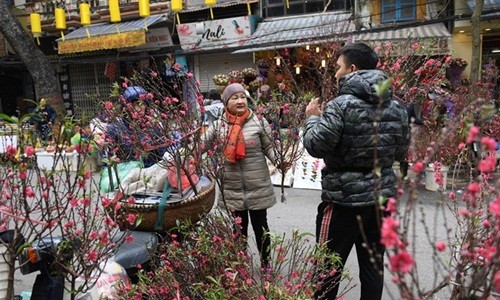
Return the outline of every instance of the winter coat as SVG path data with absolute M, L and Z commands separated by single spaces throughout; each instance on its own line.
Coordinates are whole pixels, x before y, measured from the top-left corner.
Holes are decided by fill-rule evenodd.
M 339 84 L 339 96 L 329 103 L 321 116 L 311 116 L 307 121 L 306 128 L 303 138 L 304 145 L 309 154 L 315 157 L 324 159 L 325 167 L 322 171 L 322 200 L 345 206 L 369 206 L 377 202 L 379 196 L 391 197 L 396 194 L 396 179 L 392 166 L 395 160 L 402 162 L 406 158 L 409 144 L 409 130 L 408 119 L 405 107 L 398 102 L 392 99 L 391 88 L 386 88 L 384 94 L 379 97 L 376 86 L 387 80 L 387 76 L 380 70 L 361 70 L 346 75 L 341 78 Z
M 242 129 L 245 141 L 246 153 L 245 158 L 233 163 L 226 160 L 223 167 L 224 171 L 223 184 L 225 200 L 229 210 L 258 210 L 270 208 L 276 203 L 276 199 L 273 186 L 270 177 L 266 157 L 275 163 L 275 155 L 269 137 L 271 132 L 268 122 L 263 118 L 259 119 L 252 111 L 243 125 Z M 221 118 L 213 123 L 207 130 L 203 138 L 208 149 L 215 149 L 217 144 L 218 151 L 223 151 L 224 146 L 229 128 L 229 124 L 224 113 Z M 224 205 L 221 194 L 219 200 L 219 206 L 224 209 Z
M 129 161 L 133 160 L 142 161 L 144 167 L 149 167 L 160 161 L 166 151 L 166 147 L 161 147 L 147 152 L 141 153 L 137 147 L 138 139 L 143 145 L 154 144 L 161 144 L 161 141 L 164 137 L 163 130 L 158 127 L 153 127 L 146 125 L 145 133 L 139 136 L 140 132 L 136 129 L 132 129 L 126 120 L 119 118 L 108 124 L 105 131 L 107 141 L 111 143 L 114 147 L 118 147 L 117 155 L 121 161 Z M 173 132 L 174 137 L 177 135 Z

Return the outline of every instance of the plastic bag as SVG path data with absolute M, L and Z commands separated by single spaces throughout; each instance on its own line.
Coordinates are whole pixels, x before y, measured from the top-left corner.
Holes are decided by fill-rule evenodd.
M 194 184 L 198 183 L 199 179 L 198 175 L 196 173 L 194 164 L 191 162 L 189 162 L 189 169 L 188 171 L 189 173 L 187 176 L 184 170 L 180 168 L 181 176 L 181 180 L 182 190 L 184 190 L 191 186 L 189 181 L 188 175 L 191 177 L 192 180 Z M 169 161 L 169 165 L 167 171 L 167 176 L 170 186 L 175 189 L 178 189 L 178 182 L 177 169 L 176 165 Z
M 101 191 L 105 192 L 109 192 L 114 190 L 118 188 L 118 181 L 116 178 L 116 174 L 113 167 L 111 167 L 111 174 L 113 185 L 111 188 L 110 183 L 109 168 L 105 167 L 101 172 L 100 177 L 100 187 Z M 116 168 L 120 182 L 125 178 L 130 171 L 134 169 L 144 167 L 140 161 L 128 161 L 130 162 L 125 162 L 117 164 Z

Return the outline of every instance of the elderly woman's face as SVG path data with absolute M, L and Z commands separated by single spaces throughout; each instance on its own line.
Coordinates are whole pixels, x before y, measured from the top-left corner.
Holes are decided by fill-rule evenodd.
M 236 93 L 231 96 L 227 102 L 227 108 L 229 112 L 230 113 L 234 115 L 239 116 L 244 114 L 248 107 L 248 104 L 247 99 L 245 93 Z

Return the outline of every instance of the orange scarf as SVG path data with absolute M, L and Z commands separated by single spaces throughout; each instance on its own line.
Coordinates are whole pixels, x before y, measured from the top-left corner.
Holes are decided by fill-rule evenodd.
M 236 163 L 236 161 L 240 159 L 244 159 L 246 155 L 245 151 L 245 142 L 242 130 L 242 127 L 245 121 L 250 114 L 250 110 L 247 109 L 244 114 L 240 116 L 236 116 L 229 113 L 226 108 L 226 117 L 229 123 L 229 129 L 227 139 L 227 143 L 224 152 L 225 157 L 227 158 L 229 162 Z

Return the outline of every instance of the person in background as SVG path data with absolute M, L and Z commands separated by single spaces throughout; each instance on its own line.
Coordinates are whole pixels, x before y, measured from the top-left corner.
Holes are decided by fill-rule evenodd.
M 417 125 L 421 126 L 424 125 L 422 119 L 418 116 L 416 112 L 414 103 L 412 102 L 406 106 L 407 113 L 408 117 L 408 121 L 410 125 Z M 404 161 L 400 162 L 400 165 L 401 177 L 406 180 L 408 173 L 409 163 L 406 158 Z M 416 128 L 413 130 L 414 134 L 418 135 L 418 129 L 420 128 Z
M 118 146 L 117 156 L 122 161 L 140 160 L 146 168 L 161 160 L 166 150 L 164 147 L 162 148 L 155 149 L 146 153 L 138 153 L 132 139 L 139 139 L 137 127 L 134 130 L 131 126 L 132 116 L 128 116 L 128 112 L 124 113 L 125 118 L 117 118 L 110 120 L 106 128 L 105 133 L 106 141 L 113 145 Z M 125 101 L 132 104 L 132 109 L 137 111 L 139 115 L 144 114 L 146 109 L 147 104 L 143 97 L 148 93 L 142 87 L 136 86 L 128 86 L 121 95 Z M 143 128 L 148 132 L 144 133 L 144 137 L 149 136 L 149 139 L 156 141 L 162 138 L 161 134 L 162 130 L 158 128 Z M 147 139 L 141 142 L 147 143 Z M 154 134 L 156 130 L 158 134 Z
M 340 255 L 340 265 L 336 266 L 335 274 L 326 278 L 321 284 L 315 296 L 318 299 L 335 299 L 339 289 L 338 284 L 344 266 L 353 246 L 356 247 L 361 285 L 361 299 L 381 299 L 383 287 L 383 259 L 385 248 L 381 241 L 381 221 L 384 216 L 384 207 L 379 206 L 379 196 L 386 199 L 396 195 L 396 178 L 392 166 L 395 160 L 401 162 L 405 160 L 409 144 L 409 130 L 407 113 L 403 105 L 393 99 L 390 87 L 378 94 L 374 87 L 388 79 L 385 73 L 376 69 L 379 57 L 370 47 L 362 43 L 352 43 L 341 48 L 337 62 L 338 69 L 335 75 L 338 83 L 338 96 L 327 104 L 325 109 L 321 112 L 319 98 L 312 99 L 306 109 L 306 126 L 303 138 L 304 146 L 311 156 L 324 159 L 325 166 L 322 172 L 322 201 L 319 205 L 316 223 L 316 238 L 318 243 L 326 244 L 329 250 Z
M 244 236 L 248 236 L 248 225 L 250 220 L 255 234 L 257 245 L 261 258 L 261 264 L 264 268 L 268 267 L 270 251 L 270 239 L 265 233 L 269 231 L 267 219 L 267 209 L 275 205 L 276 199 L 267 164 L 266 157 L 274 163 L 276 159 L 269 137 L 270 133 L 269 123 L 263 118 L 259 119 L 248 107 L 248 102 L 244 87 L 238 83 L 234 83 L 227 86 L 222 94 L 222 100 L 225 106 L 224 112 L 221 118 L 215 121 L 207 130 L 203 138 L 205 145 L 204 149 L 214 149 L 215 144 L 220 143 L 225 157 L 223 183 L 223 199 L 221 194 L 219 200 L 219 206 L 229 211 L 236 218 L 241 219 L 241 231 Z
M 54 109 L 47 103 L 47 99 L 41 98 L 38 105 L 33 112 L 34 115 L 32 119 L 35 123 L 41 141 L 49 141 L 52 137 L 52 127 L 56 119 L 57 115 Z
M 222 103 L 221 96 L 216 90 L 211 90 L 208 94 L 206 99 L 204 100 L 203 104 L 205 107 L 205 112 L 203 115 L 203 125 L 208 126 L 210 125 L 221 116 L 224 110 L 224 104 Z

